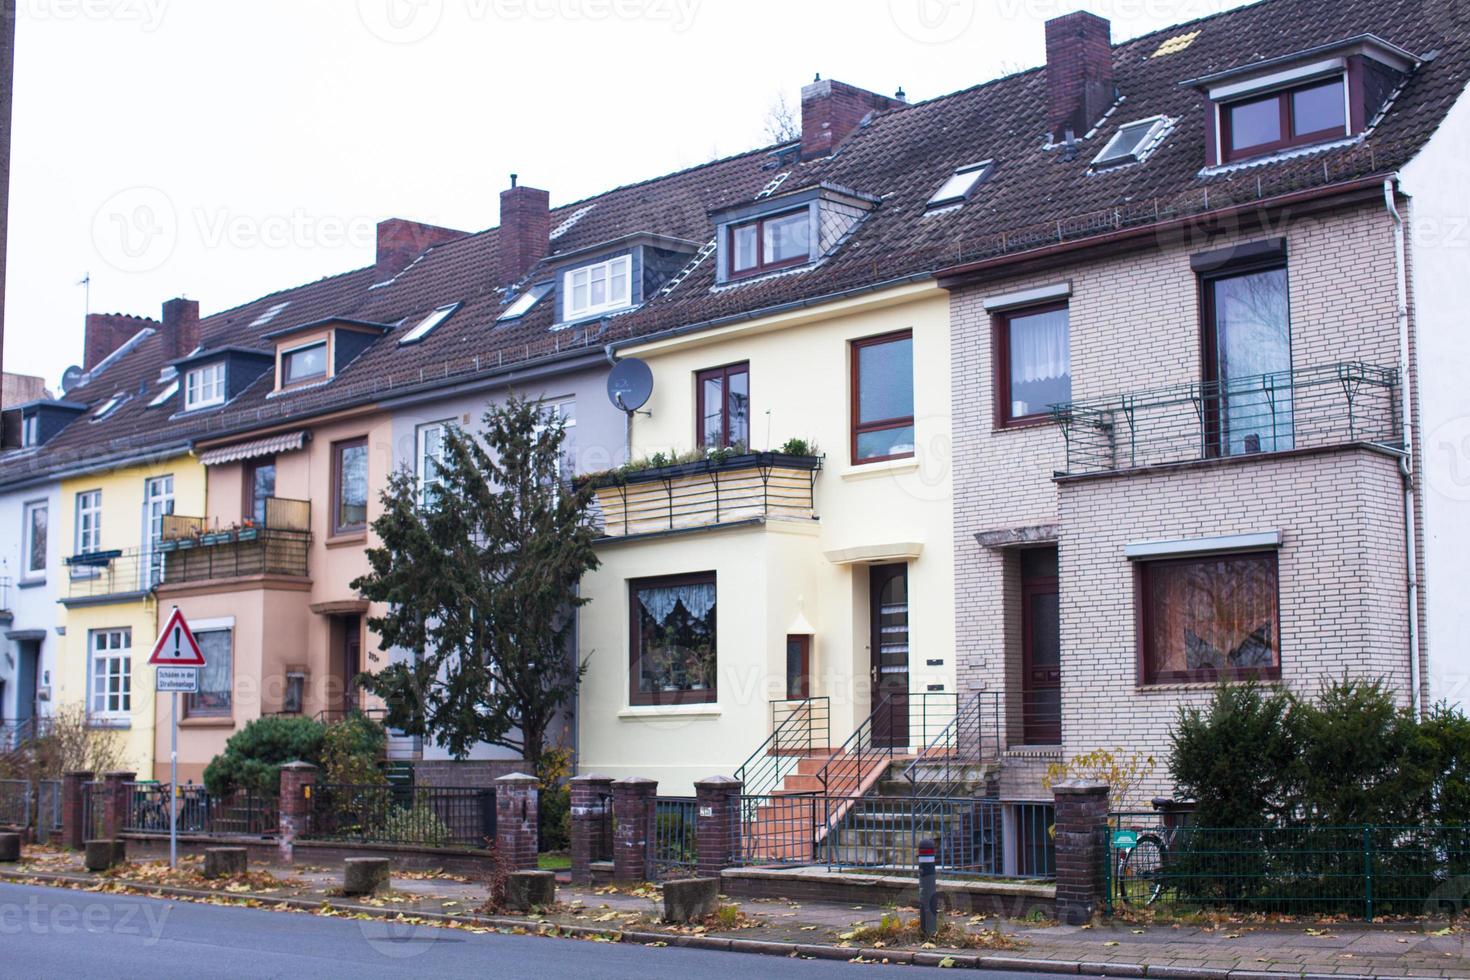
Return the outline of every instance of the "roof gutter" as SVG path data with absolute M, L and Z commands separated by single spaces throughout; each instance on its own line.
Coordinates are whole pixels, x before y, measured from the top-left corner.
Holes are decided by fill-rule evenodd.
M 1216 210 L 1209 210 L 1163 222 L 1146 223 L 1134 227 L 956 265 L 937 271 L 936 276 L 942 288 L 951 289 L 966 285 L 972 281 L 994 277 L 997 271 L 1051 257 L 1126 241 L 1156 237 L 1162 232 L 1215 222 L 1238 215 L 1368 191 L 1376 198 L 1380 192 L 1384 177 L 1377 175 L 1319 188 L 1268 198 Z
M 9 491 L 37 484 L 63 480 L 138 463 L 167 459 L 190 453 L 193 444 L 187 441 L 182 441 L 116 455 L 94 459 L 83 463 L 57 469 L 52 469 L 0 483 L 0 491 Z

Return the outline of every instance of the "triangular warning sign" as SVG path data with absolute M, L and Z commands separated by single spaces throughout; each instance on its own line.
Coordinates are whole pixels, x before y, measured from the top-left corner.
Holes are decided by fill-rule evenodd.
M 180 610 L 175 606 L 155 644 L 148 660 L 148 665 L 161 666 L 190 666 L 201 667 L 205 665 L 205 660 L 194 636 Z

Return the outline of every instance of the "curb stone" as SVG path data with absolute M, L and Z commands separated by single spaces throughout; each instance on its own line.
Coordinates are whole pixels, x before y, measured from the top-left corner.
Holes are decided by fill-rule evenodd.
M 662 943 L 670 946 L 776 956 L 848 961 L 861 957 L 937 968 L 947 958 L 953 967 L 1037 973 L 1067 973 L 1156 980 L 1424 980 L 1391 975 L 1315 974 L 1298 971 L 1267 971 L 1031 959 L 960 952 L 889 950 L 682 934 L 660 933 L 560 924 L 548 920 L 396 909 L 319 900 L 133 883 L 123 879 L 107 879 L 155 898 L 206 898 L 238 903 L 252 900 L 306 912 L 316 912 L 324 908 L 385 919 L 407 916 L 433 922 L 454 922 L 480 927 L 528 930 L 531 934 L 570 938 L 599 936 L 630 944 Z M 97 884 L 98 878 L 53 872 L 27 873 L 0 867 L 0 882 L 71 884 L 89 886 Z

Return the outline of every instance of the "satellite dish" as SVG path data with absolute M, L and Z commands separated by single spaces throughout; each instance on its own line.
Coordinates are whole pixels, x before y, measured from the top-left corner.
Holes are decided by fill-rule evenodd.
M 617 362 L 610 372 L 607 383 L 608 396 L 613 405 L 622 411 L 630 413 L 642 408 L 650 398 L 653 390 L 653 378 L 651 370 L 646 363 L 635 358 L 626 358 Z
M 68 367 L 64 372 L 61 381 L 61 388 L 63 393 L 68 393 L 81 379 L 84 373 L 80 367 L 74 365 Z

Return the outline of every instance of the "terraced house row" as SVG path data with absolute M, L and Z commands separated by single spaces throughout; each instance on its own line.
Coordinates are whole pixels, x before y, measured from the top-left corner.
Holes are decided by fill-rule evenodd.
M 375 264 L 201 318 L 196 300 L 170 299 L 157 317 L 88 316 L 84 365 L 60 395 L 7 406 L 0 488 L 6 639 L 0 705 L 11 738 L 61 705 L 80 704 L 93 724 L 124 728 L 136 767 L 166 773 L 168 716 L 141 661 L 164 615 L 178 605 L 201 633 L 210 666 L 181 711 L 180 772 L 193 779 L 239 726 L 264 714 L 335 715 L 368 706 L 352 679 L 405 654 L 378 648 L 350 582 L 364 571 L 381 489 L 400 467 L 432 482 L 445 426 L 475 427 L 485 406 L 514 392 L 543 399 L 568 421 L 573 468 L 596 485 L 601 567 L 585 578 L 576 654 L 590 664 L 565 733 L 580 771 L 655 777 L 671 793 L 713 773 L 739 774 L 750 793 L 864 794 L 894 770 L 1020 804 L 1047 800 L 1045 766 L 1099 748 L 1163 755 L 1178 707 L 1202 703 L 1219 679 L 1253 677 L 1303 690 L 1344 674 L 1384 680 L 1407 705 L 1466 699 L 1467 446 L 1470 280 L 1470 25 L 1448 4 L 1269 0 L 1115 45 L 1106 19 L 1079 12 L 1046 23 L 1046 65 L 919 103 L 820 78 L 802 89 L 800 138 L 551 208 L 551 193 L 510 180 L 496 229 L 471 233 L 391 218 L 379 224 Z M 390 750 L 423 780 L 465 784 L 517 767 L 497 749 L 453 761 L 436 745 L 395 737 Z M 620 387 L 644 364 L 652 395 Z M 1171 790 L 1161 769 L 1143 795 Z

